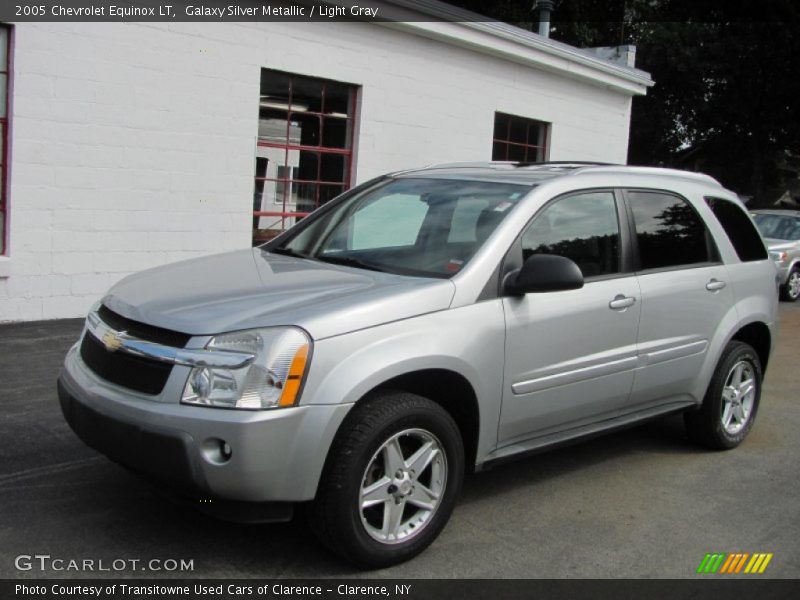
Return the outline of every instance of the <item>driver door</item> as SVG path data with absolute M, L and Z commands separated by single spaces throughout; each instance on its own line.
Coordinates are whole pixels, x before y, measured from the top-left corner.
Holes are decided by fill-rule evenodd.
M 522 261 L 534 253 L 557 254 L 574 260 L 584 273 L 585 287 L 575 290 L 527 294 L 503 298 L 507 335 L 502 412 L 499 430 L 499 440 L 502 445 L 546 435 L 615 417 L 625 404 L 631 392 L 637 359 L 636 343 L 640 309 L 640 294 L 637 279 L 630 269 L 625 242 L 628 230 L 620 227 L 620 204 L 612 190 L 594 190 L 562 196 L 547 204 L 528 225 L 521 238 Z

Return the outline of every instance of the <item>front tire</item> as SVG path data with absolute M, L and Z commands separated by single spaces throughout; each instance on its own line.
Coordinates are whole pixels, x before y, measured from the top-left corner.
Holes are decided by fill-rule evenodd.
M 309 520 L 314 531 L 326 546 L 353 563 L 367 567 L 386 567 L 408 560 L 426 549 L 439 534 L 449 519 L 460 491 L 464 473 L 464 450 L 459 430 L 452 418 L 441 406 L 423 397 L 404 392 L 384 391 L 363 400 L 355 406 L 343 424 L 329 454 L 315 501 L 309 508 Z
M 786 283 L 780 287 L 780 299 L 789 302 L 796 302 L 800 296 L 800 269 L 797 267 L 793 267 L 788 276 Z
M 712 449 L 730 449 L 739 445 L 749 433 L 755 419 L 760 399 L 762 380 L 762 369 L 759 357 L 753 348 L 746 343 L 733 340 L 726 346 L 715 371 L 700 410 L 684 413 L 684 419 L 689 437 L 692 441 Z

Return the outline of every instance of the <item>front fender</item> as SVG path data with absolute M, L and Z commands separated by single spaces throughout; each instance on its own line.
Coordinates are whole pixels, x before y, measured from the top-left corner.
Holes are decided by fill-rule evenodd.
M 471 385 L 478 400 L 479 432 L 477 455 L 478 463 L 496 444 L 502 394 L 505 329 L 502 305 L 497 299 L 464 307 L 446 310 L 322 340 L 316 343 L 308 379 L 301 400 L 302 404 L 355 404 L 370 391 L 394 377 L 428 369 L 448 370 L 463 376 Z

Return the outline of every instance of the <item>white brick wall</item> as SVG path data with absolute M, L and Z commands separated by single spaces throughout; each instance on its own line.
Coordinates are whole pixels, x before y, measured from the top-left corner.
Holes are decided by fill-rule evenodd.
M 211 24 L 23 24 L 15 26 L 10 214 L 10 277 L 0 278 L 0 321 L 81 316 L 111 284 L 131 272 L 176 260 L 249 245 L 260 69 L 266 67 L 362 85 L 357 156 L 357 182 L 384 172 L 436 162 L 490 159 L 494 111 L 501 111 L 551 122 L 550 159 L 626 161 L 630 95 L 392 29 L 359 23 Z

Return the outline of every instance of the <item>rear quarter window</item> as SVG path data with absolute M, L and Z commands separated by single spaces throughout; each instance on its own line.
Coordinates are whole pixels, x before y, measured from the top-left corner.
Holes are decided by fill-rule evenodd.
M 750 262 L 768 259 L 768 254 L 761 236 L 753 223 L 742 208 L 732 201 L 711 197 L 705 197 L 706 201 L 731 242 L 740 260 L 744 262 Z

